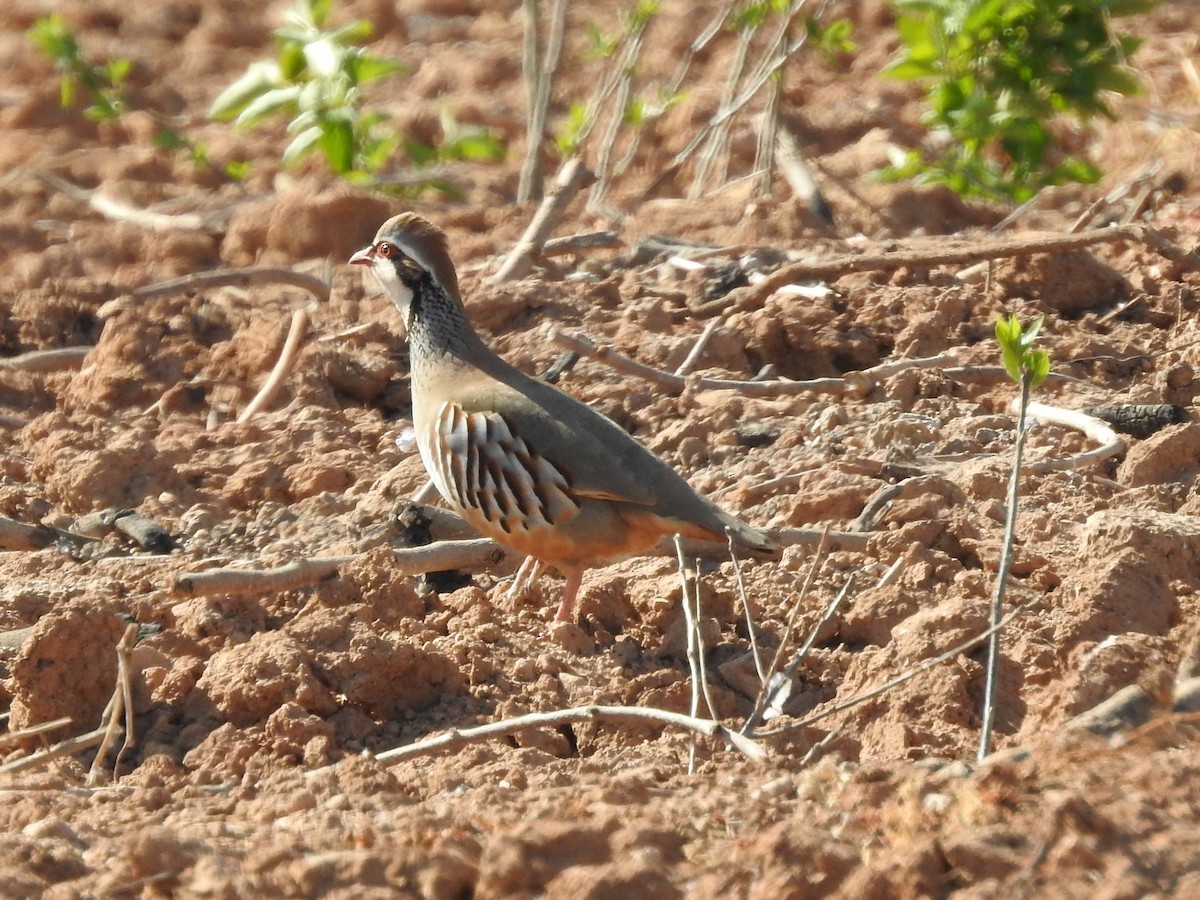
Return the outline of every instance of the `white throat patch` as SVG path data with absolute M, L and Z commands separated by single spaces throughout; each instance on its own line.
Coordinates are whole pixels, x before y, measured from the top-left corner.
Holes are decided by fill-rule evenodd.
M 390 260 L 380 257 L 375 260 L 372 266 L 372 272 L 400 311 L 406 327 L 411 329 L 411 303 L 413 296 L 411 289 L 403 283 Z

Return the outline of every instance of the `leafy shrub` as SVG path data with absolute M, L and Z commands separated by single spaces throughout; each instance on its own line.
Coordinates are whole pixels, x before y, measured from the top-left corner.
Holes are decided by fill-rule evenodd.
M 1071 181 L 1092 184 L 1101 174 L 1091 162 L 1062 153 L 1050 124 L 1055 117 L 1064 114 L 1084 122 L 1097 115 L 1113 118 L 1103 93 L 1135 94 L 1139 84 L 1128 62 L 1140 43 L 1135 37 L 1113 35 L 1109 20 L 1144 11 L 1154 6 L 1154 0 L 896 0 L 898 31 L 904 47 L 903 56 L 885 70 L 892 77 L 929 83 L 924 120 L 945 143 L 932 158 L 914 149 L 884 173 L 891 177 L 911 177 L 946 185 L 961 195 L 1024 201 L 1045 186 Z

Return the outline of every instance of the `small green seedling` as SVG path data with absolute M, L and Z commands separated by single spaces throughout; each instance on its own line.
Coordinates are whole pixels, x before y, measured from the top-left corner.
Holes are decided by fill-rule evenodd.
M 86 58 L 77 39 L 61 14 L 56 12 L 36 20 L 26 34 L 40 51 L 54 61 L 56 69 L 60 72 L 60 105 L 65 109 L 73 108 L 81 93 L 88 104 L 84 110 L 84 116 L 96 121 L 115 120 L 126 107 L 120 88 L 134 66 L 129 59 L 110 60 L 98 65 L 91 64 Z
M 997 320 L 995 331 L 1006 372 L 1021 388 L 1018 406 L 1018 417 L 1013 466 L 1010 474 L 1004 535 L 991 614 L 991 633 L 989 637 L 981 733 L 978 758 L 982 759 L 991 753 L 1003 610 L 1008 578 L 1014 552 L 1021 470 L 1030 392 L 1045 381 L 1050 371 L 1050 361 L 1047 352 L 1033 346 L 1043 324 L 1043 317 L 1039 316 L 1027 327 L 1023 327 L 1015 315 Z
M 1044 322 L 1044 317 L 1038 316 L 1031 324 L 1024 328 L 1016 316 L 1008 316 L 998 320 L 995 328 L 996 338 L 1000 345 L 1003 363 L 1007 373 L 1018 385 L 1025 386 L 1027 381 L 1030 389 L 1040 386 L 1050 373 L 1050 360 L 1045 350 L 1033 348 Z

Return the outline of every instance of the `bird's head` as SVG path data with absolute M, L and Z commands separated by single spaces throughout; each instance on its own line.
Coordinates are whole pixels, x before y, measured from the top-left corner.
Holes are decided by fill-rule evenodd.
M 406 325 L 410 325 L 414 294 L 424 289 L 439 287 L 453 299 L 460 301 L 456 271 L 449 254 L 445 234 L 430 222 L 412 213 L 404 213 L 388 220 L 379 229 L 372 244 L 355 253 L 348 261 L 352 264 L 369 266 L 373 274 L 403 314 Z

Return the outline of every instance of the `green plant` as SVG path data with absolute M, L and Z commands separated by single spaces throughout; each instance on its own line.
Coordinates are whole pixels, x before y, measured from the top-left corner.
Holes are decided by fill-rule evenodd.
M 253 62 L 242 77 L 223 92 L 212 105 L 208 116 L 220 120 L 235 120 L 239 126 L 250 127 L 281 115 L 290 120 L 286 130 L 293 137 L 283 154 L 284 164 L 295 164 L 317 150 L 336 174 L 363 179 L 380 170 L 400 145 L 393 130 L 382 127 L 384 115 L 364 110 L 363 85 L 406 70 L 402 63 L 372 55 L 359 45 L 373 33 L 371 23 L 361 18 L 335 29 L 325 30 L 333 0 L 298 0 L 296 8 L 288 12 L 285 26 L 275 31 L 277 59 Z
M 943 144 L 932 157 L 913 149 L 884 172 L 885 176 L 945 184 L 960 195 L 1023 201 L 1045 186 L 1067 182 L 1093 183 L 1101 174 L 1091 162 L 1063 153 L 1050 123 L 1060 114 L 1085 122 L 1097 115 L 1113 117 L 1103 93 L 1131 94 L 1138 90 L 1138 81 L 1127 63 L 1139 44 L 1138 38 L 1113 35 L 1110 20 L 1150 9 L 1156 0 L 896 0 L 898 33 L 904 46 L 903 56 L 885 70 L 892 77 L 929 83 L 924 120 Z
M 36 20 L 26 34 L 41 52 L 53 60 L 60 73 L 60 105 L 65 109 L 72 109 L 82 92 L 88 103 L 82 113 L 93 121 L 115 121 L 129 108 L 122 87 L 133 67 L 133 62 L 127 59 L 108 60 L 94 65 L 86 57 L 76 36 L 61 14 L 54 13 Z M 248 163 L 236 161 L 218 165 L 210 160 L 206 147 L 163 121 L 161 116 L 151 112 L 159 127 L 153 139 L 156 146 L 167 151 L 185 153 L 198 168 L 216 168 L 234 181 L 245 177 Z
M 501 161 L 506 157 L 507 149 L 502 140 L 491 130 L 479 125 L 461 125 L 450 111 L 443 109 L 440 118 L 442 138 L 435 146 L 407 138 L 404 143 L 406 154 L 417 166 L 458 161 L 479 162 Z
M 110 60 L 98 65 L 91 64 L 85 57 L 78 41 L 61 14 L 56 12 L 36 20 L 26 34 L 39 50 L 54 61 L 56 69 L 60 72 L 60 104 L 65 109 L 73 108 L 81 91 L 89 104 L 84 111 L 85 116 L 96 121 L 116 119 L 126 107 L 121 91 L 122 85 L 132 69 L 132 61 L 127 59 Z
M 1005 369 L 1009 375 L 1020 387 L 1014 459 L 1009 482 L 1004 536 L 991 613 L 991 633 L 989 637 L 981 734 L 978 756 L 981 760 L 991 752 L 1003 608 L 1015 541 L 1021 469 L 1031 391 L 1044 382 L 1050 371 L 1050 361 L 1047 352 L 1033 346 L 1043 324 L 1040 316 L 1024 329 L 1015 315 L 997 320 L 995 331 Z

